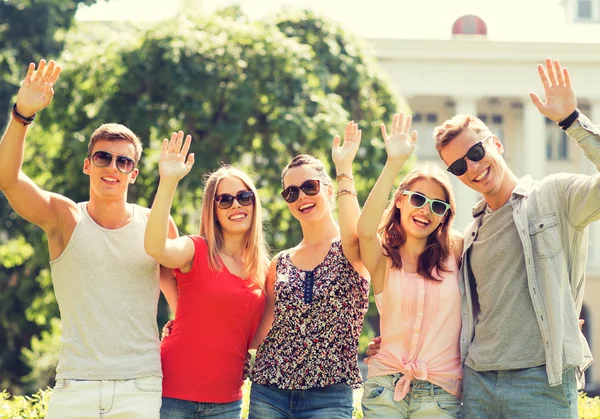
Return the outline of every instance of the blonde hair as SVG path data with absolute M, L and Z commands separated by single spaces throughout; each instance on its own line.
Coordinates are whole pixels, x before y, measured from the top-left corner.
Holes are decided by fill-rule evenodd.
M 268 249 L 264 235 L 262 216 L 262 208 L 255 185 L 248 175 L 233 166 L 225 165 L 209 175 L 205 185 L 202 207 L 200 217 L 199 234 L 207 241 L 209 266 L 212 270 L 217 272 L 221 271 L 222 267 L 218 252 L 222 249 L 224 242 L 224 236 L 215 214 L 216 209 L 215 198 L 220 180 L 229 177 L 235 177 L 241 180 L 255 195 L 252 225 L 245 238 L 245 242 L 242 256 L 248 273 L 254 283 L 264 289 L 265 280 L 269 261 L 268 256 Z
M 135 151 L 135 163 L 137 164 L 141 156 L 143 149 L 141 141 L 137 135 L 133 133 L 130 129 L 123 125 L 115 123 L 108 123 L 102 125 L 96 129 L 92 135 L 88 144 L 88 158 L 90 158 L 95 144 L 100 140 L 115 141 L 127 141 L 134 145 Z
M 406 175 L 398 187 L 384 212 L 378 231 L 382 238 L 382 245 L 386 256 L 390 258 L 393 267 L 402 268 L 402 261 L 400 255 L 400 249 L 406 242 L 406 233 L 401 224 L 400 209 L 396 207 L 397 201 L 401 199 L 404 191 L 409 190 L 416 181 L 424 179 L 434 181 L 444 190 L 445 200 L 450 206 L 441 223 L 428 237 L 425 249 L 419 256 L 418 261 L 417 272 L 422 276 L 429 279 L 434 279 L 434 269 L 438 272 L 449 272 L 445 262 L 452 253 L 452 247 L 451 224 L 455 214 L 455 204 L 452 186 L 446 172 L 433 163 L 426 163 L 415 168 Z
M 434 137 L 436 150 L 440 153 L 443 148 L 458 136 L 465 130 L 469 129 L 476 133 L 485 132 L 491 133 L 490 129 L 487 126 L 481 119 L 471 116 L 462 114 L 458 114 L 450 119 L 446 120 L 442 125 L 438 126 L 434 129 Z

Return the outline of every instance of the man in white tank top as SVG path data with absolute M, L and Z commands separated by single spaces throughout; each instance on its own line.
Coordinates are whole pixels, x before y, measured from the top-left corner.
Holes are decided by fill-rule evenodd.
M 31 63 L 13 108 L 12 117 L 0 144 L 0 188 L 16 212 L 25 219 L 41 227 L 47 234 L 53 283 L 62 318 L 62 334 L 56 380 L 47 415 L 47 419 L 104 418 L 150 419 L 159 417 L 162 383 L 158 329 L 156 322 L 159 282 L 169 288 L 168 301 L 173 300 L 172 272 L 159 266 L 144 250 L 143 241 L 149 209 L 127 203 L 128 185 L 134 182 L 138 174 L 137 163 L 143 150 L 139 138 L 125 126 L 118 124 L 104 124 L 93 133 L 88 148 L 88 156 L 83 163 L 83 172 L 90 177 L 90 196 L 88 202 L 76 203 L 66 197 L 43 190 L 22 172 L 23 152 L 27 130 L 37 112 L 49 105 L 53 96 L 53 85 L 60 75 L 60 66 L 41 60 L 37 69 Z M 170 236 L 176 236 L 176 227 L 171 219 Z

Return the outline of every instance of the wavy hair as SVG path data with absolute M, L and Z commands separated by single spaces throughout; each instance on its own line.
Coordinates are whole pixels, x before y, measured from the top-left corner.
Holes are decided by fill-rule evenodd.
M 440 272 L 449 272 L 445 263 L 452 252 L 451 224 L 455 214 L 455 204 L 452 186 L 446 172 L 433 163 L 426 163 L 415 168 L 406 175 L 398 187 L 384 212 L 378 231 L 381 236 L 385 256 L 390 258 L 393 268 L 402 268 L 402 261 L 400 255 L 400 249 L 406 243 L 407 235 L 401 224 L 400 209 L 396 207 L 396 203 L 401 199 L 404 191 L 409 190 L 416 181 L 424 179 L 435 181 L 444 191 L 445 201 L 451 205 L 441 224 L 428 236 L 425 249 L 419 256 L 418 260 L 417 273 L 427 279 L 436 279 L 434 275 Z
M 219 272 L 222 268 L 221 261 L 218 255 L 224 244 L 224 238 L 221 226 L 218 222 L 215 213 L 216 209 L 215 198 L 220 180 L 229 177 L 235 177 L 241 180 L 255 195 L 255 201 L 253 207 L 253 219 L 251 228 L 246 234 L 242 257 L 247 271 L 254 282 L 264 289 L 269 260 L 268 255 L 268 247 L 265 239 L 263 227 L 262 208 L 254 182 L 242 171 L 232 166 L 225 165 L 209 175 L 206 181 L 203 197 L 203 202 L 200 217 L 199 233 L 207 242 L 209 262 L 209 267 L 214 271 Z

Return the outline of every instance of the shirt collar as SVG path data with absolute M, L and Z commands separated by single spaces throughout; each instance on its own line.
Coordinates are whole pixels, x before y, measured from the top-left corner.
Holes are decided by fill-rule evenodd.
M 519 197 L 527 197 L 532 189 L 534 182 L 533 178 L 529 174 L 520 179 L 513 191 L 511 195 L 511 199 Z M 483 214 L 487 205 L 485 200 L 483 199 L 472 208 L 472 214 L 474 218 L 477 218 Z

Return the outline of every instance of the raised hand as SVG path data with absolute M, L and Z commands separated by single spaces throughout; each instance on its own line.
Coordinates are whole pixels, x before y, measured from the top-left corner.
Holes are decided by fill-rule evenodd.
M 49 105 L 52 99 L 54 93 L 53 86 L 60 74 L 61 68 L 52 60 L 46 65 L 46 60 L 40 60 L 37 70 L 35 72 L 35 64 L 30 62 L 27 73 L 21 87 L 18 92 L 16 102 L 17 112 L 25 117 L 29 117 Z
M 351 170 L 353 161 L 356 155 L 360 145 L 362 132 L 358 128 L 358 124 L 354 123 L 354 121 L 350 121 L 346 126 L 343 143 L 340 147 L 341 138 L 337 135 L 335 135 L 332 146 L 332 159 L 338 171 L 345 173 L 344 171 Z
M 181 131 L 173 133 L 170 140 L 164 139 L 159 160 L 159 172 L 161 179 L 170 179 L 178 181 L 187 175 L 190 171 L 194 163 L 194 153 L 188 154 L 191 142 L 191 136 L 188 134 L 183 144 L 183 140 L 184 132 Z
M 560 122 L 569 116 L 577 108 L 577 102 L 574 90 L 572 88 L 569 72 L 566 68 L 562 68 L 559 60 L 553 60 L 550 58 L 546 58 L 545 63 L 546 67 L 538 63 L 538 71 L 544 90 L 546 101 L 543 103 L 536 93 L 531 92 L 530 96 L 534 104 L 543 115 L 555 122 Z
M 392 123 L 392 130 L 391 135 L 388 136 L 385 124 L 381 123 L 381 130 L 387 154 L 388 161 L 405 160 L 411 155 L 415 148 L 417 140 L 417 132 L 413 131 L 411 136 L 410 132 L 412 117 L 409 115 L 406 116 L 402 113 L 394 115 Z

